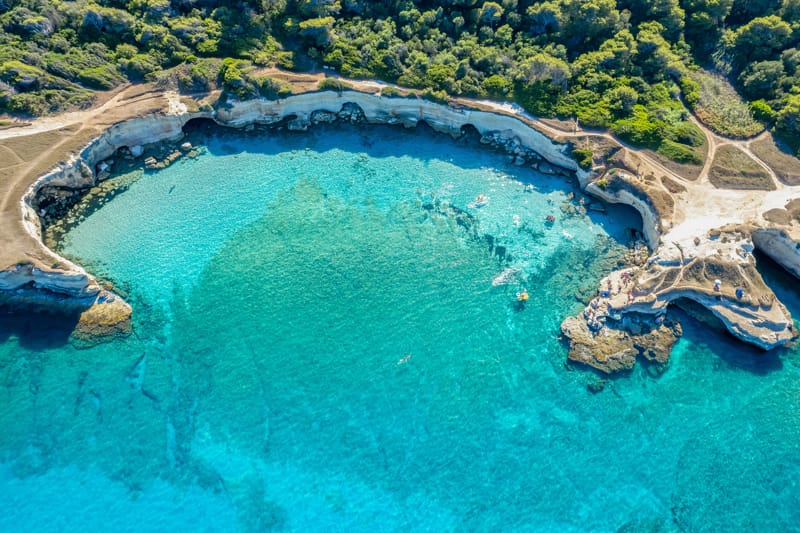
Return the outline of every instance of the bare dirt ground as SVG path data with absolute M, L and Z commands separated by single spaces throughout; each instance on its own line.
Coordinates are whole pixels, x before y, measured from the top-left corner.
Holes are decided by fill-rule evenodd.
M 148 85 L 129 85 L 112 92 L 101 95 L 97 106 L 87 110 L 71 112 L 51 117 L 45 117 L 31 121 L 28 125 L 0 130 L 0 216 L 0 264 L 4 267 L 26 260 L 45 263 L 53 259 L 42 246 L 25 231 L 22 222 L 21 199 L 30 185 L 40 176 L 79 150 L 109 126 L 129 118 L 165 109 L 168 99 L 163 93 L 154 91 Z

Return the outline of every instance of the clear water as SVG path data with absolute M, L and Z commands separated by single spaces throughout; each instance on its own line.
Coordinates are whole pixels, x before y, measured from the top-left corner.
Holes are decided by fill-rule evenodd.
M 68 325 L 54 318 L 0 315 L 0 531 L 674 531 L 791 531 L 800 528 L 800 351 L 765 354 L 753 351 L 687 317 L 668 371 L 655 378 L 642 365 L 593 396 L 585 386 L 599 376 L 565 368 L 565 350 L 557 338 L 561 318 L 580 309 L 580 299 L 619 259 L 637 218 L 625 209 L 567 217 L 579 204 L 566 180 L 507 165 L 502 156 L 422 131 L 331 129 L 256 137 L 221 131 L 202 140 L 208 150 L 200 157 L 142 177 L 68 233 L 61 250 L 124 288 L 135 309 L 135 336 L 89 349 L 77 349 L 67 342 Z M 769 265 L 764 272 L 797 317 L 800 299 L 795 281 Z M 520 271 L 515 282 L 494 288 L 491 280 L 509 266 Z M 513 307 L 514 293 L 524 286 L 533 296 L 524 311 Z M 467 207 L 480 192 L 490 197 L 485 208 Z M 558 216 L 552 228 L 543 223 L 547 213 Z

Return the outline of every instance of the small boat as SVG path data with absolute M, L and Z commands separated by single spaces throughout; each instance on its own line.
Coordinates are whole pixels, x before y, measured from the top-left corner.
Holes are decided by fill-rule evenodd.
M 468 207 L 473 208 L 479 208 L 484 206 L 488 204 L 489 200 L 487 196 L 483 194 L 480 194 L 476 197 L 474 202 L 468 205 Z
M 517 301 L 520 302 L 525 302 L 529 299 L 529 295 L 526 289 L 523 288 L 521 292 L 516 293 Z
M 406 363 L 411 359 L 412 355 L 410 354 L 406 354 L 406 355 L 398 360 L 396 364 L 398 365 L 402 365 Z

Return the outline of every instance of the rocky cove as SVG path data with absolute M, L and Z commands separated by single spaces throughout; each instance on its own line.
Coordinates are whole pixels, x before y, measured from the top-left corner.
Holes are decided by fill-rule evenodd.
M 665 362 L 678 329 L 660 319 L 669 303 L 679 298 L 694 300 L 714 314 L 738 338 L 768 350 L 796 337 L 790 315 L 760 278 L 751 251 L 757 245 L 795 275 L 800 271 L 800 257 L 790 230 L 765 223 L 682 237 L 684 241 L 668 239 L 676 216 L 669 202 L 660 201 L 665 191 L 624 165 L 597 165 L 590 171 L 581 170 L 569 155 L 567 143 L 548 138 L 529 117 L 462 106 L 449 106 L 414 98 L 385 97 L 355 91 L 303 93 L 276 101 L 257 100 L 230 103 L 215 110 L 191 112 L 181 110 L 138 117 L 113 125 L 67 161 L 31 185 L 21 203 L 25 228 L 35 242 L 30 261 L 8 265 L 0 274 L 0 288 L 6 301 L 15 305 L 27 304 L 81 312 L 78 330 L 87 339 L 128 333 L 131 309 L 111 288 L 101 286 L 79 266 L 57 256 L 43 245 L 40 217 L 55 214 L 42 206 L 62 195 L 61 207 L 69 203 L 75 191 L 86 190 L 105 176 L 105 160 L 126 154 L 143 156 L 143 145 L 180 142 L 186 123 L 197 118 L 234 128 L 281 127 L 300 132 L 313 125 L 337 121 L 414 126 L 423 121 L 436 131 L 459 137 L 474 130 L 482 143 L 504 151 L 515 165 L 530 165 L 543 173 L 575 176 L 584 190 L 604 201 L 632 205 L 642 216 L 644 236 L 654 253 L 645 264 L 609 275 L 582 316 L 566 320 L 561 328 L 570 341 L 570 358 L 607 372 L 630 368 L 638 356 Z M 148 161 L 150 167 L 169 164 L 182 154 L 180 150 L 169 150 L 163 158 Z

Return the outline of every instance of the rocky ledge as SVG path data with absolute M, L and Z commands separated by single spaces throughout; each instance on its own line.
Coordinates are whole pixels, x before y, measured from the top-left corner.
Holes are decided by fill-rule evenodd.
M 644 266 L 614 271 L 601 281 L 597 294 L 579 316 L 567 318 L 561 325 L 562 332 L 569 342 L 569 358 L 609 373 L 631 368 L 638 356 L 665 364 L 679 331 L 665 317 L 669 303 L 683 299 L 696 302 L 713 314 L 729 332 L 741 340 L 767 350 L 784 345 L 797 336 L 790 313 L 766 284 L 756 268 L 752 233 L 739 225 L 713 230 L 704 236 L 660 245 Z
M 613 326 L 596 329 L 590 326 L 589 322 L 579 317 L 569 317 L 562 324 L 562 330 L 569 338 L 570 347 L 569 356 L 570 360 L 585 364 L 607 373 L 612 373 L 631 369 L 639 357 L 663 367 L 667 362 L 673 346 L 681 333 L 680 325 L 671 321 L 663 320 L 654 321 L 651 317 L 638 317 L 632 314 L 619 317 Z

